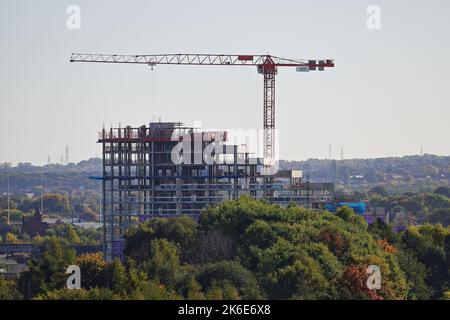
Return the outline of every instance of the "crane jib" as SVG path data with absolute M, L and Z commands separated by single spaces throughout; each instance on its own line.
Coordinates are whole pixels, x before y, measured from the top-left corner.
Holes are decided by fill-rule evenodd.
M 296 67 L 308 65 L 311 70 L 319 69 L 321 71 L 325 68 L 334 67 L 334 60 L 323 60 L 288 59 L 267 55 L 225 55 L 221 54 L 217 55 L 211 54 L 172 54 L 150 55 L 121 55 L 99 54 L 87 54 L 73 53 L 69 62 L 84 62 L 107 63 L 124 64 L 122 63 L 137 64 L 145 64 L 153 66 L 160 64 L 185 65 L 204 65 L 243 66 L 258 66 L 267 64 L 271 64 L 280 67 Z
M 316 59 L 289 59 L 268 55 L 236 55 L 214 54 L 170 54 L 148 55 L 121 55 L 99 54 L 88 54 L 72 53 L 70 62 L 83 62 L 104 63 L 127 64 L 141 64 L 148 65 L 152 67 L 159 64 L 168 65 L 194 65 L 227 66 L 256 66 L 259 73 L 264 76 L 263 120 L 264 136 L 264 159 L 273 160 L 277 158 L 277 153 L 275 147 L 275 80 L 278 67 L 295 67 L 297 72 L 323 71 L 327 68 L 335 67 L 333 59 L 320 60 Z

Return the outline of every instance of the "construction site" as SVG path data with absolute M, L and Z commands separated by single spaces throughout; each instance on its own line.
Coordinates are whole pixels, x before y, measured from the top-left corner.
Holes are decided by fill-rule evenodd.
M 180 123 L 164 122 L 152 123 L 136 128 L 131 127 L 103 129 L 97 141 L 103 145 L 102 201 L 104 232 L 104 251 L 106 260 L 110 261 L 115 258 L 123 259 L 124 235 L 130 226 L 156 216 L 171 217 L 187 214 L 196 219 L 202 211 L 209 206 L 244 195 L 284 206 L 292 203 L 317 210 L 333 200 L 334 183 L 315 183 L 304 181 L 301 171 L 281 172 L 276 171 L 275 124 L 275 81 L 280 67 L 294 68 L 298 72 L 323 71 L 334 66 L 334 61 L 330 59 L 289 59 L 268 55 L 179 54 L 145 55 L 117 55 L 72 53 L 70 62 L 82 63 L 135 64 L 145 65 L 153 68 L 157 65 L 247 67 L 256 67 L 257 72 L 263 76 L 263 158 L 252 157 L 246 146 L 229 144 L 227 140 L 227 132 L 202 132 L 197 128 L 187 127 Z M 173 151 L 180 142 L 185 145 L 180 161 L 173 161 Z M 209 150 L 210 159 L 205 159 L 204 151 L 212 146 L 213 151 Z
M 156 122 L 136 128 L 129 127 L 105 129 L 99 133 L 98 142 L 102 144 L 103 162 L 103 184 L 104 240 L 107 260 L 122 256 L 124 241 L 123 236 L 130 226 L 154 217 L 174 217 L 187 214 L 197 220 L 202 210 L 209 206 L 244 195 L 284 206 L 294 203 L 304 207 L 319 209 L 333 200 L 333 183 L 315 183 L 303 180 L 302 172 L 298 170 L 281 171 L 271 176 L 264 175 L 264 164 L 262 158 L 252 158 L 245 145 L 227 144 L 227 132 L 202 131 L 198 128 L 187 127 L 180 123 L 164 122 Z M 173 151 L 187 142 L 190 147 L 182 150 L 182 162 L 173 163 Z M 206 149 L 215 146 L 210 152 L 214 161 L 209 161 L 204 155 Z M 200 145 L 201 149 L 195 147 L 194 143 Z

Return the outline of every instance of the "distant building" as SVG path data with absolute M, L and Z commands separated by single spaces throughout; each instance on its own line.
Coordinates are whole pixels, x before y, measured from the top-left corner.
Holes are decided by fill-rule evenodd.
M 0 274 L 5 275 L 3 276 L 7 279 L 15 279 L 19 277 L 20 273 L 26 271 L 27 269 L 26 265 L 22 263 L 17 263 L 16 261 L 7 259 L 0 259 Z
M 37 210 L 34 215 L 31 219 L 26 219 L 24 216 L 22 219 L 22 232 L 27 234 L 31 237 L 35 237 L 35 236 L 39 235 L 43 236 L 48 228 L 48 223 L 42 221 L 42 214 Z
M 368 224 L 374 223 L 375 222 L 379 219 L 385 222 L 385 223 L 389 223 L 389 216 L 386 212 L 385 208 L 383 207 L 370 207 L 370 211 L 366 214 L 364 216 L 365 219 Z
M 418 224 L 415 218 L 411 213 L 405 212 L 387 212 L 384 207 L 370 207 L 370 211 L 363 215 L 365 219 L 368 224 L 374 223 L 378 218 L 391 226 L 393 231 L 397 233 L 405 230 L 411 225 L 416 225 Z

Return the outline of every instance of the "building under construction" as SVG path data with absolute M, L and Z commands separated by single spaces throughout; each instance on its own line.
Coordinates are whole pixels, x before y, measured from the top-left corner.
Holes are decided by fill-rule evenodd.
M 213 204 L 230 199 L 235 199 L 242 195 L 246 195 L 284 206 L 293 203 L 306 207 L 316 209 L 333 200 L 334 185 L 330 183 L 314 183 L 303 180 L 301 170 L 281 171 L 269 177 L 262 174 L 264 167 L 262 160 L 251 156 L 245 145 L 227 144 L 227 132 L 219 131 L 202 131 L 197 128 L 187 127 L 180 123 L 156 122 L 148 126 L 104 129 L 99 134 L 98 142 L 102 144 L 103 154 L 102 199 L 105 258 L 109 261 L 115 258 L 122 258 L 124 242 L 123 236 L 129 227 L 153 217 L 171 217 L 179 215 L 188 215 L 197 219 L 202 210 Z

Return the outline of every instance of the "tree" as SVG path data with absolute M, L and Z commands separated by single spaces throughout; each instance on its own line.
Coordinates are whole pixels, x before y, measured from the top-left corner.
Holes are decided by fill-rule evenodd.
M 220 285 L 214 282 L 208 289 L 205 295 L 208 300 L 239 300 L 240 298 L 239 292 L 237 288 L 233 286 L 230 282 L 226 281 L 221 284 Z
M 330 251 L 335 255 L 337 256 L 341 256 L 348 250 L 349 244 L 347 240 L 343 238 L 339 231 L 335 229 L 331 228 L 326 228 L 319 233 L 319 238 L 318 240 L 325 243 Z
M 113 300 L 120 298 L 111 291 L 111 290 L 103 288 L 96 288 L 88 290 L 86 289 L 70 289 L 65 288 L 46 292 L 35 297 L 35 300 Z
M 204 264 L 232 259 L 235 254 L 235 248 L 232 237 L 223 233 L 221 230 L 214 229 L 204 232 L 198 232 L 195 243 L 189 248 L 188 247 L 185 260 L 190 263 L 197 264 Z
M 66 238 L 70 238 L 70 228 L 55 228 L 54 236 L 40 239 L 44 248 L 42 257 L 29 263 L 29 270 L 21 276 L 18 287 L 25 298 L 36 297 L 40 299 L 258 299 L 437 299 L 449 297 L 450 229 L 439 225 L 424 225 L 410 228 L 397 235 L 381 220 L 369 226 L 362 217 L 347 207 L 340 208 L 336 214 L 325 211 L 315 211 L 292 205 L 284 208 L 245 197 L 205 209 L 198 222 L 182 219 L 153 219 L 131 229 L 127 236 L 126 255 L 123 263 L 118 260 L 106 264 L 99 253 L 79 256 L 76 260 L 82 271 L 82 290 L 75 293 L 63 289 L 67 275 L 63 274 L 67 265 L 75 260 L 74 253 L 70 254 Z M 435 194 L 430 197 L 411 193 L 393 197 L 395 204 L 408 208 L 418 204 L 445 205 L 444 196 Z M 382 278 L 381 288 L 374 290 L 367 287 L 367 268 L 371 265 L 379 266 Z M 83 243 L 82 232 L 74 229 Z
M 20 291 L 26 300 L 32 299 L 35 296 L 43 292 L 42 283 L 44 278 L 44 274 L 40 267 L 38 260 L 33 259 L 28 262 L 28 270 L 22 273 L 21 274 L 18 280 L 18 286 Z
M 176 282 L 180 265 L 178 250 L 174 244 L 164 239 L 155 239 L 150 242 L 149 247 L 149 259 L 143 263 L 143 268 L 147 271 L 147 275 L 152 279 L 156 279 L 166 286 L 174 286 Z
M 257 273 L 266 294 L 272 299 L 329 299 L 334 295 L 333 291 L 332 280 L 339 276 L 341 268 L 337 260 L 324 245 L 320 246 L 321 253 L 317 254 L 317 248 L 310 247 L 311 255 L 303 244 L 301 247 L 283 239 L 279 239 L 278 242 L 269 248 L 261 250 L 257 250 L 256 254 L 260 256 L 257 266 Z
M 237 262 L 231 261 L 224 261 L 205 265 L 200 271 L 198 277 L 198 281 L 205 291 L 213 291 L 219 288 L 221 289 L 225 299 L 234 299 L 238 298 L 247 299 L 256 299 L 260 298 L 260 294 L 257 282 L 256 280 L 250 272 Z
M 206 298 L 201 287 L 196 278 L 199 271 L 193 266 L 189 265 L 185 266 L 181 272 L 181 275 L 175 286 L 175 289 L 178 294 L 189 300 L 202 300 Z
M 450 187 L 444 186 L 440 186 L 442 187 L 437 187 L 434 191 L 435 194 L 437 194 L 445 196 L 449 198 L 450 198 Z
M 15 234 L 11 233 L 8 232 L 5 237 L 5 242 L 11 244 L 19 244 L 21 242 L 17 237 Z
M 393 232 L 391 227 L 382 220 L 382 219 L 378 218 L 376 221 L 368 226 L 368 230 L 375 239 L 382 240 L 386 240 L 390 242 L 390 243 L 394 243 L 397 241 L 397 237 L 395 233 Z
M 430 225 L 429 224 L 416 227 L 411 226 L 402 234 L 401 242 L 405 249 L 409 250 L 426 269 L 426 276 L 425 280 L 427 285 L 435 292 L 432 296 L 433 299 L 438 299 L 442 297 L 444 293 L 450 286 L 450 270 L 449 266 L 450 262 L 450 228 L 445 228 L 441 225 Z
M 77 230 L 73 225 L 67 224 L 59 224 L 61 225 L 52 226 L 52 228 L 48 229 L 47 228 L 46 235 L 47 235 L 51 237 L 57 237 L 64 240 L 71 244 L 79 244 L 80 242 L 80 238 L 78 234 Z
M 60 288 L 64 286 L 67 278 L 65 273 L 68 266 L 74 264 L 76 259 L 76 254 L 74 249 L 70 248 L 62 241 L 54 237 L 53 237 L 43 242 L 41 249 L 43 252 L 40 264 L 41 269 L 44 273 L 46 283 L 49 288 Z
M 343 290 L 338 281 L 350 266 L 378 265 L 383 273 L 383 285 L 378 295 L 385 299 L 406 299 L 408 288 L 405 275 L 399 267 L 395 250 L 385 250 L 392 247 L 378 244 L 368 231 L 368 226 L 363 218 L 347 207 L 340 208 L 335 215 L 326 211 L 319 212 L 293 206 L 286 208 L 270 205 L 264 202 L 242 197 L 235 201 L 229 201 L 207 209 L 202 215 L 199 221 L 199 231 L 219 230 L 232 239 L 234 258 L 245 268 L 257 278 L 263 296 L 274 299 L 338 299 L 348 297 L 356 297 L 352 292 Z M 216 283 L 213 292 L 218 293 Z M 209 298 L 209 290 L 205 296 Z M 204 284 L 199 280 L 203 288 Z
M 128 284 L 127 274 L 126 270 L 122 263 L 116 258 L 114 261 L 108 264 L 105 271 L 106 277 L 106 287 L 114 293 L 122 296 L 126 296 L 127 292 L 127 282 Z
M 87 254 L 84 254 L 77 257 L 76 265 L 80 267 L 82 277 L 81 278 L 81 283 L 83 288 L 88 289 L 92 289 L 98 287 L 104 287 L 106 282 L 105 275 L 106 262 L 104 261 L 101 253 L 91 253 Z
M 87 207 L 83 210 L 86 212 L 83 212 L 80 216 L 81 219 L 85 221 L 88 221 L 95 222 L 99 221 L 99 215 L 91 210 L 91 209 Z
M 149 280 L 145 272 L 137 268 L 133 260 L 128 260 L 128 267 L 124 266 L 120 261 L 116 259 L 111 263 L 107 264 L 106 269 L 106 280 L 107 286 L 115 295 L 121 299 L 141 300 L 146 299 L 150 300 L 167 299 L 178 299 L 180 298 L 174 291 L 167 288 L 162 284 L 155 280 Z
M 385 186 L 376 186 L 370 191 L 373 193 L 379 195 L 383 197 L 387 197 L 389 194 Z
M 427 277 L 427 269 L 425 265 L 418 260 L 415 253 L 411 249 L 400 247 L 398 251 L 398 259 L 401 269 L 405 272 L 410 289 L 408 293 L 408 299 L 415 300 L 427 300 L 431 298 L 434 294 L 434 289 L 427 285 L 426 281 Z
M 20 222 L 24 213 L 22 211 L 15 209 L 10 209 L 9 212 L 9 217 L 10 221 Z M 7 220 L 8 214 L 8 210 L 6 209 L 0 211 L 0 216 L 1 220 L 5 219 L 5 223 Z
M 374 290 L 369 289 L 366 284 L 368 277 L 366 272 L 367 268 L 367 265 L 351 265 L 346 267 L 342 276 L 340 280 L 340 284 L 344 290 L 347 290 L 347 294 L 346 299 L 361 299 L 382 300 L 382 298 L 378 292 Z
M 22 296 L 18 290 L 16 283 L 13 281 L 4 279 L 2 275 L 0 275 L 0 301 L 3 300 L 17 300 L 22 299 Z
M 66 214 L 70 212 L 70 208 L 69 201 L 67 195 L 55 194 L 45 194 L 43 198 L 44 208 L 44 212 L 51 213 L 55 213 Z M 41 200 L 40 198 L 34 198 L 33 202 L 32 202 L 29 207 L 18 206 L 23 211 L 28 211 L 32 209 L 40 208 Z
M 427 164 L 423 166 L 420 169 L 424 175 L 428 175 L 433 176 L 437 175 L 439 173 L 439 169 L 435 166 L 431 164 Z
M 35 295 L 40 294 L 46 291 L 50 291 L 60 289 L 65 287 L 67 276 L 66 271 L 68 266 L 75 264 L 76 257 L 75 250 L 69 247 L 62 241 L 55 237 L 51 237 L 44 240 L 41 247 L 42 253 L 41 257 L 37 260 L 31 260 L 28 265 L 28 271 L 22 273 L 19 282 L 23 294 L 27 299 L 31 299 Z
M 352 209 L 346 206 L 344 206 L 337 209 L 336 216 L 339 217 L 345 221 L 346 223 L 363 228 L 365 230 L 366 230 L 368 226 L 363 217 L 360 216 L 354 213 L 353 209 Z
M 165 239 L 175 244 L 181 253 L 185 253 L 193 244 L 194 240 L 194 236 L 196 232 L 197 224 L 193 219 L 183 216 L 184 217 L 170 218 L 158 218 L 152 219 L 135 227 L 130 229 L 126 236 L 126 241 L 125 254 L 129 257 L 139 262 L 147 259 L 149 251 L 148 248 L 150 242 L 155 239 Z
M 433 224 L 437 224 L 439 223 L 443 225 L 444 226 L 450 226 L 450 207 L 448 208 L 436 209 L 432 211 L 428 217 L 428 221 Z

